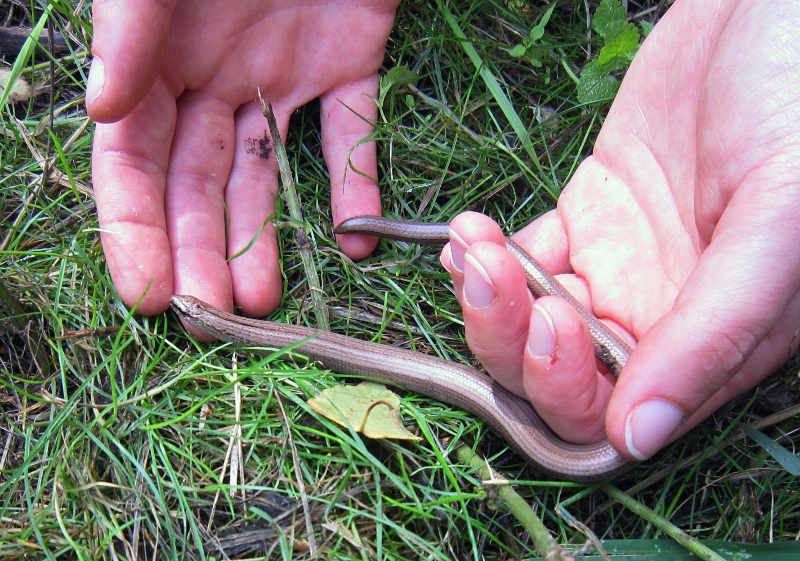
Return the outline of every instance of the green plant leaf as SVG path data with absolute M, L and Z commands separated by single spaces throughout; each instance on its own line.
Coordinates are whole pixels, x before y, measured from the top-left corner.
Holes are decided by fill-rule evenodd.
M 748 426 L 744 426 L 745 432 L 769 454 L 777 462 L 788 472 L 792 475 L 796 476 L 800 475 L 800 457 L 791 452 L 761 432 Z
M 579 79 L 577 87 L 578 100 L 582 103 L 592 103 L 600 101 L 605 101 L 613 98 L 619 86 L 619 81 L 615 78 L 600 70 L 597 60 L 592 60 L 582 69 Z
M 556 5 L 554 2 L 542 16 L 536 26 L 534 26 L 529 33 L 529 37 L 532 44 L 539 40 L 544 36 L 545 28 L 549 20 Z
M 618 58 L 623 67 L 629 63 L 633 58 L 638 48 L 640 37 L 637 27 L 633 24 L 628 23 L 624 25 L 620 32 L 612 37 L 608 37 L 605 44 L 600 51 L 598 57 L 599 70 L 608 71 L 616 68 L 613 61 Z
M 602 0 L 600 4 L 597 8 L 592 18 L 592 27 L 600 36 L 605 38 L 619 33 L 620 29 L 620 23 L 627 23 L 627 14 L 623 5 L 617 0 Z
M 619 539 L 617 540 L 603 540 L 603 546 L 607 553 L 605 557 L 593 550 L 580 556 L 581 561 L 601 561 L 610 557 L 616 560 L 635 561 L 697 561 L 698 557 L 673 541 L 666 539 Z M 796 541 L 750 544 L 743 544 L 719 540 L 701 540 L 701 542 L 731 561 L 759 560 L 780 561 L 795 561 L 800 553 L 800 544 Z M 569 551 L 578 550 L 581 546 L 564 546 Z M 538 561 L 543 557 L 531 557 L 529 561 Z
M 16 81 L 19 77 L 36 47 L 36 43 L 52 10 L 52 3 L 44 11 L 21 48 L 8 76 L 5 84 L 0 95 L 0 111 L 4 108 L 14 89 Z
M 525 45 L 520 43 L 507 50 L 508 54 L 513 57 L 519 58 L 525 55 L 527 49 Z
M 517 136 L 526 152 L 537 168 L 541 168 L 541 164 L 529 136 L 525 125 L 495 76 L 490 69 L 486 66 L 472 43 L 466 37 L 457 20 L 441 0 L 437 0 L 437 4 L 445 19 L 467 55 L 477 70 L 485 85 L 495 100 Z M 544 183 L 545 188 L 553 200 L 557 198 L 555 191 Z
M 414 82 L 418 79 L 418 75 L 403 64 L 392 68 L 384 75 L 380 78 L 379 95 L 379 106 L 383 105 L 385 99 L 392 89 L 410 84 Z

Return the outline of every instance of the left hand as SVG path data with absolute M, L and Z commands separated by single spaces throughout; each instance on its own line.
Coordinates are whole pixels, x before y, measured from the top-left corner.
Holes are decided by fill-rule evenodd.
M 245 314 L 262 316 L 272 311 L 280 301 L 282 285 L 274 226 L 270 221 L 277 191 L 277 166 L 256 89 L 272 104 L 283 139 L 292 113 L 299 106 L 321 95 L 322 148 L 330 172 L 333 218 L 336 223 L 355 214 L 380 214 L 380 198 L 373 178 L 378 176 L 374 142 L 358 143 L 371 134 L 376 116 L 377 74 L 399 0 L 325 1 L 248 0 L 244 1 L 95 0 L 93 5 L 94 37 L 92 48 L 94 59 L 87 86 L 87 107 L 92 118 L 98 121 L 92 155 L 93 180 L 104 250 L 114 284 L 125 305 L 132 306 L 142 297 L 138 312 L 152 315 L 164 311 L 173 293 L 190 294 L 229 312 L 236 302 Z M 362 258 L 374 249 L 375 238 L 352 236 L 339 238 L 340 247 L 352 258 Z

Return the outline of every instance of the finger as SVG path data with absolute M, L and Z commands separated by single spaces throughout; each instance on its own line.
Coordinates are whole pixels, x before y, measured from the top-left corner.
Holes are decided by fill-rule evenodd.
M 374 101 L 377 96 L 377 74 L 369 77 L 334 88 L 321 97 L 321 125 L 324 155 L 330 176 L 333 221 L 335 225 L 350 217 L 361 215 L 381 215 L 380 195 L 376 182 L 377 178 L 376 146 L 374 141 L 363 142 L 365 138 L 372 134 L 377 116 L 377 109 Z M 352 258 L 359 259 L 371 254 L 378 240 L 371 236 L 349 234 L 336 236 L 341 249 Z
M 471 244 L 481 241 L 487 241 L 505 247 L 505 236 L 496 223 L 485 215 L 476 212 L 468 211 L 460 214 L 453 219 L 450 224 L 450 235 L 451 241 L 445 246 L 440 254 L 440 261 L 444 267 L 450 274 L 453 281 L 457 297 L 462 304 L 464 260 L 467 251 Z
M 253 102 L 239 109 L 236 115 L 236 142 L 232 169 L 225 193 L 226 204 L 229 212 L 228 243 L 229 268 L 231 274 L 234 300 L 246 315 L 265 316 L 278 306 L 281 297 L 282 283 L 275 226 L 270 219 L 274 214 L 277 189 L 277 162 L 273 153 L 272 143 L 260 103 Z M 282 139 L 286 137 L 290 112 L 275 107 L 274 111 Z
M 799 209 L 795 188 L 786 183 L 792 176 L 791 169 L 767 170 L 763 168 L 749 173 L 746 184 L 739 188 L 720 219 L 713 239 L 684 286 L 671 310 L 645 334 L 622 373 L 608 410 L 607 431 L 613 444 L 631 457 L 645 459 L 700 419 L 697 412 L 710 413 L 705 404 L 731 383 L 742 386 L 734 377 L 750 364 L 760 346 L 770 337 L 797 294 L 800 275 L 800 255 L 795 248 L 800 229 L 795 218 Z M 750 386 L 766 376 L 776 363 L 774 358 L 748 374 Z M 760 192 L 763 185 L 773 185 L 769 192 Z M 791 328 L 783 340 L 791 342 Z M 779 355 L 786 357 L 787 347 Z
M 99 122 L 111 122 L 119 119 L 131 111 L 150 89 L 159 69 L 161 49 L 166 38 L 175 4 L 174 0 L 96 0 L 93 4 L 93 31 L 92 52 L 94 56 L 87 82 L 86 100 L 88 112 L 93 119 Z
M 167 222 L 175 270 L 175 291 L 179 294 L 190 294 L 218 308 L 229 311 L 233 310 L 232 287 L 226 259 L 224 189 L 232 164 L 234 145 L 233 113 L 231 107 L 215 98 L 199 93 L 189 93 L 180 98 L 178 117 L 167 179 L 166 208 Z
M 120 121 L 112 124 L 97 124 L 94 137 L 92 156 L 92 174 L 103 248 L 115 288 L 126 306 L 132 307 L 143 297 L 136 311 L 145 314 L 161 313 L 166 309 L 173 291 L 173 271 L 169 241 L 167 234 L 164 207 L 165 178 L 176 115 L 174 99 L 162 84 L 157 83 L 132 113 Z
M 498 267 L 497 256 L 490 256 L 484 247 L 504 247 L 505 239 L 498 226 L 484 215 L 467 211 L 451 222 L 451 243 L 441 254 L 441 260 L 451 274 L 462 304 L 470 347 L 487 370 L 507 387 L 528 398 L 554 430 L 567 440 L 584 443 L 598 441 L 604 437 L 604 411 L 614 384 L 598 371 L 591 337 L 577 312 L 561 299 L 549 297 L 537 299 L 529 316 L 520 313 L 519 302 L 530 302 L 530 296 L 524 279 L 515 281 L 507 272 L 517 267 L 517 261 L 505 252 L 509 261 Z M 565 239 L 558 214 L 550 213 L 515 236 L 515 240 L 525 244 L 529 253 L 536 253 L 556 268 L 569 270 Z M 586 308 L 591 309 L 588 287 L 578 276 L 561 274 L 557 279 Z M 506 300 L 498 299 L 485 309 L 477 309 L 471 300 L 486 300 L 496 290 Z M 494 244 L 479 243 L 490 238 Z M 503 309 L 511 303 L 513 310 Z M 470 290 L 477 296 L 469 298 Z
M 521 266 L 503 245 L 482 241 L 471 244 L 464 257 L 462 301 L 466 340 L 472 351 L 492 377 L 509 390 L 519 395 L 525 396 L 522 377 L 522 363 L 523 351 L 527 337 L 531 300 Z
M 606 376 L 598 372 L 591 335 L 581 317 L 567 302 L 560 298 L 549 296 L 537 299 L 530 314 L 529 335 L 525 348 L 523 384 L 526 396 L 546 423 L 565 440 L 576 443 L 591 443 L 605 438 L 605 410 L 614 385 Z M 587 299 L 588 294 L 584 287 L 581 299 Z

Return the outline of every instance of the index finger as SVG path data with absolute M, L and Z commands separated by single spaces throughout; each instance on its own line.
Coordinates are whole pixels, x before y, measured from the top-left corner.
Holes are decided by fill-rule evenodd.
M 176 0 L 95 0 L 92 7 L 93 19 L 93 31 L 92 52 L 94 56 L 87 85 L 86 105 L 90 115 L 95 121 L 108 122 L 118 120 L 131 111 L 150 89 L 159 69 L 160 59 L 158 55 L 166 38 Z

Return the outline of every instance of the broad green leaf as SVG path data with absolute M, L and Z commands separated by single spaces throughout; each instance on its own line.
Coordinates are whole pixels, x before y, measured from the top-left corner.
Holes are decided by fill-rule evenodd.
M 608 23 L 605 27 L 605 34 L 603 37 L 605 43 L 611 40 L 625 31 L 625 28 L 629 25 L 626 20 L 622 19 L 623 20 L 616 20 Z
M 400 417 L 400 401 L 398 396 L 383 385 L 371 382 L 364 382 L 357 385 L 337 385 L 325 390 L 319 395 L 306 401 L 314 411 L 339 424 L 361 433 L 370 438 L 387 438 L 409 440 L 419 440 L 420 438 L 409 432 L 402 424 Z
M 379 106 L 382 106 L 386 97 L 393 88 L 400 87 L 413 83 L 418 79 L 418 75 L 404 65 L 392 67 L 384 76 L 381 77 L 379 89 Z
M 526 46 L 521 43 L 514 46 L 508 50 L 508 54 L 513 57 L 518 58 L 524 56 L 527 50 Z
M 615 560 L 634 561 L 698 561 L 698 557 L 671 540 L 665 539 L 635 539 L 621 540 L 603 540 L 603 546 L 608 556 L 604 557 L 594 550 L 580 556 L 580 561 L 603 561 L 610 557 Z M 701 543 L 707 546 L 729 561 L 794 561 L 800 558 L 800 542 L 793 541 L 753 544 L 742 544 L 719 540 L 700 540 Z M 572 552 L 582 547 L 569 545 L 564 548 Z M 541 557 L 531 557 L 530 561 L 544 559 Z
M 592 18 L 592 28 L 602 37 L 612 36 L 619 32 L 620 23 L 627 23 L 627 14 L 623 5 L 617 0 L 602 0 L 600 4 L 597 8 Z
M 623 67 L 632 60 L 638 48 L 640 36 L 637 27 L 633 24 L 626 24 L 620 33 L 606 39 L 606 43 L 600 51 L 598 57 L 599 68 L 604 71 L 608 71 L 617 68 L 612 61 L 619 59 Z
M 597 60 L 592 60 L 582 69 L 579 79 L 577 87 L 578 98 L 581 103 L 590 103 L 612 99 L 616 93 L 619 86 L 619 81 L 615 78 L 600 70 L 598 65 Z

